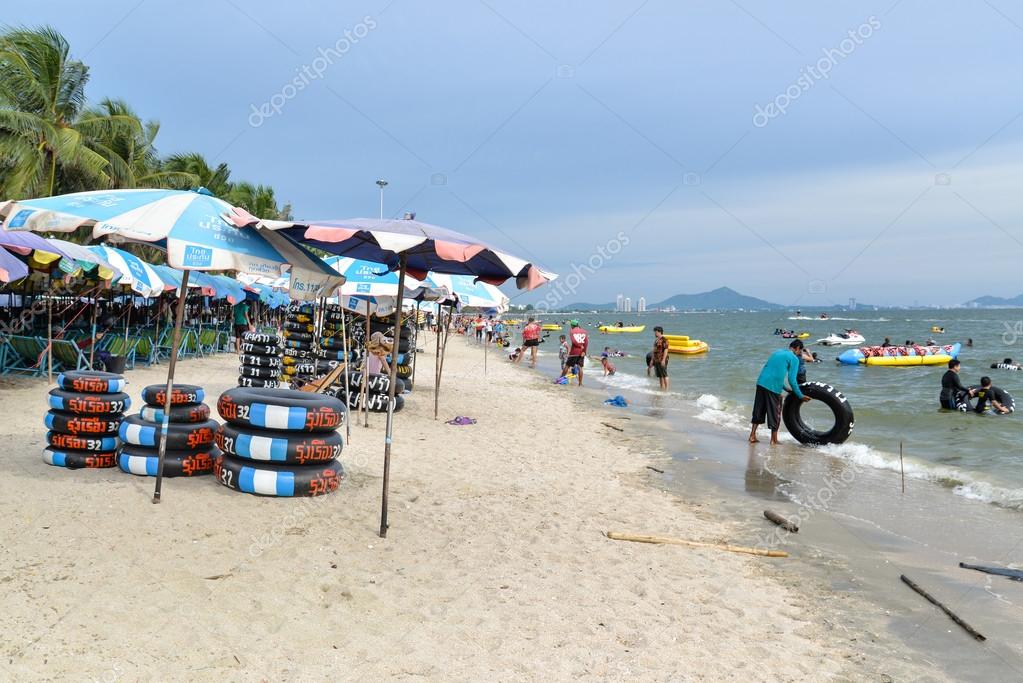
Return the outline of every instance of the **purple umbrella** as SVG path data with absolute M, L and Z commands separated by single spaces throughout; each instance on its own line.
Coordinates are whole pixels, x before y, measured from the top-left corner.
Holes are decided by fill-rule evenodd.
M 26 277 L 29 273 L 28 267 L 21 261 L 5 249 L 0 249 L 0 281 L 7 282 L 11 282 Z

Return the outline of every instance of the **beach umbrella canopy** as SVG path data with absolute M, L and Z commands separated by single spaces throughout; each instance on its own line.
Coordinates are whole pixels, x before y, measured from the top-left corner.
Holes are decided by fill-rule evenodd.
M 148 298 L 158 296 L 164 292 L 165 283 L 157 273 L 153 266 L 127 251 L 107 246 L 91 246 L 86 248 L 112 265 L 122 273 L 118 284 L 129 287 L 133 292 Z
M 68 255 L 61 260 L 60 267 L 62 271 L 73 274 L 79 270 L 90 272 L 96 271 L 99 278 L 105 280 L 119 278 L 124 274 L 118 267 L 113 265 L 102 256 L 81 245 L 51 237 L 47 241 L 58 248 L 60 253 Z M 41 249 L 36 254 L 45 253 Z M 59 255 L 55 249 L 53 255 Z
M 85 192 L 6 203 L 0 210 L 5 217 L 3 225 L 7 230 L 29 230 L 37 232 L 72 232 L 84 226 L 91 227 L 93 239 L 153 243 L 167 250 L 168 266 L 182 270 L 227 270 L 274 276 L 289 272 L 292 298 L 311 300 L 328 293 L 340 283 L 337 273 L 323 264 L 321 260 L 283 234 L 253 230 L 249 226 L 258 221 L 255 217 L 213 196 L 207 190 L 188 191 L 153 189 L 135 189 Z
M 0 281 L 6 282 L 10 282 L 18 280 L 28 276 L 29 270 L 27 266 L 20 260 L 4 248 L 0 250 Z
M 339 294 L 355 295 L 367 297 L 397 297 L 399 275 L 378 262 L 373 262 L 347 257 L 333 256 L 324 259 L 325 263 L 333 268 L 345 277 L 345 282 L 338 290 Z M 405 288 L 410 289 L 419 286 L 419 282 L 406 277 Z
M 426 283 L 438 289 L 445 289 L 450 293 L 458 296 L 461 305 L 486 309 L 495 309 L 500 312 L 507 310 L 509 299 L 496 287 L 488 283 L 475 281 L 471 276 L 439 273 L 431 273 L 426 280 Z

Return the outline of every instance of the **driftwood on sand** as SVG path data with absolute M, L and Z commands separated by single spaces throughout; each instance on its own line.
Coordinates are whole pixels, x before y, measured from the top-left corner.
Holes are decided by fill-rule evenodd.
M 736 553 L 740 553 L 779 558 L 788 557 L 788 553 L 784 551 L 755 548 L 714 543 L 703 542 L 667 537 L 644 535 L 607 531 L 605 535 L 610 539 L 655 544 L 665 544 L 714 549 Z

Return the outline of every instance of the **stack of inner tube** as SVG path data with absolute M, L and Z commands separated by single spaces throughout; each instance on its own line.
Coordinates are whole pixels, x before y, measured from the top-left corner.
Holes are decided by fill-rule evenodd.
M 213 471 L 213 463 L 219 451 L 213 443 L 218 423 L 209 418 L 210 410 L 203 402 L 205 390 L 195 385 L 175 384 L 172 391 L 163 476 L 168 477 L 190 476 L 208 474 Z M 117 455 L 117 464 L 123 472 L 143 476 L 157 476 L 160 444 L 163 438 L 163 424 L 165 412 L 166 385 L 148 385 L 141 394 L 145 405 L 139 414 L 126 417 L 120 425 L 119 435 L 122 443 Z
M 345 393 L 345 384 L 343 375 L 335 386 L 328 391 L 333 395 L 344 401 L 350 408 L 360 410 L 365 406 L 370 412 L 387 412 L 390 383 L 390 376 L 386 374 L 369 374 L 366 383 L 366 390 L 364 396 L 363 387 L 365 377 L 363 373 L 353 371 L 347 374 L 348 380 L 348 394 Z M 401 379 L 396 379 L 394 412 L 400 411 L 404 405 L 404 397 L 400 395 L 405 389 L 406 383 Z
M 354 331 L 350 323 L 342 323 L 346 314 L 340 306 L 334 305 L 328 305 L 324 310 L 323 321 L 319 341 L 321 357 L 327 360 L 341 361 L 345 360 L 345 341 L 342 333 L 343 329 L 348 331 L 350 335 Z M 351 356 L 353 345 L 350 340 L 348 347 Z
M 239 386 L 252 387 L 263 387 L 274 388 L 279 386 L 282 366 L 280 354 L 281 346 L 281 338 L 274 334 L 259 332 L 245 332 L 242 337 L 240 374 L 238 382 Z
M 285 381 L 301 384 L 315 378 L 315 372 L 308 372 L 310 363 L 314 365 L 317 358 L 315 336 L 314 308 L 312 304 L 304 304 L 292 303 L 287 310 L 287 316 L 283 326 L 283 360 L 290 359 L 282 368 L 282 375 Z
M 50 409 L 45 418 L 48 445 L 43 452 L 43 459 L 48 464 L 72 469 L 85 468 L 106 468 L 115 466 L 118 443 L 118 429 L 124 413 L 131 406 L 130 397 L 123 391 L 127 383 L 121 375 L 96 371 L 68 371 L 58 375 L 57 381 L 58 387 L 50 391 L 48 401 Z
M 288 497 L 324 495 L 337 489 L 344 475 L 339 459 L 343 446 L 342 436 L 338 430 L 344 423 L 346 409 L 338 399 L 328 395 L 284 389 L 264 389 L 234 388 L 221 395 L 217 406 L 220 416 L 226 421 L 216 433 L 216 443 L 222 451 L 214 466 L 215 476 L 222 485 L 235 490 L 258 495 Z

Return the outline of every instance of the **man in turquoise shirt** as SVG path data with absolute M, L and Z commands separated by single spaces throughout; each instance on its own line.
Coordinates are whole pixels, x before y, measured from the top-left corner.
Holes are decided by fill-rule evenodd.
M 765 364 L 758 378 L 751 422 L 750 443 L 757 443 L 757 429 L 766 420 L 771 431 L 771 445 L 777 444 L 782 411 L 781 394 L 785 390 L 786 381 L 797 398 L 805 402 L 811 400 L 800 391 L 797 377 L 799 362 L 804 346 L 802 341 L 794 340 L 787 349 L 780 349 L 773 352 Z

